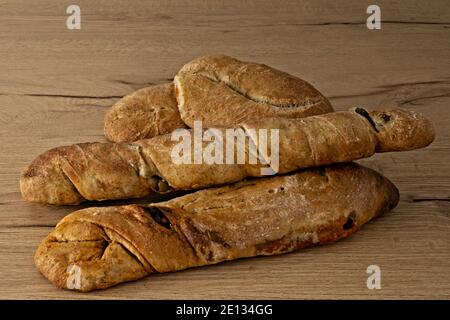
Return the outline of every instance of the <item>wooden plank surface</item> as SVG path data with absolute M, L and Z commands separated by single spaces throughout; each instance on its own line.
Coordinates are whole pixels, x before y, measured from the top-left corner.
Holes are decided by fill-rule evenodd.
M 67 2 L 52 0 L 32 1 L 0 1 L 0 298 L 152 298 L 441 298 L 450 298 L 450 94 L 450 8 L 447 1 L 376 1 L 382 11 L 382 30 L 369 31 L 365 25 L 367 6 L 372 2 L 364 1 L 245 1 L 71 1 L 81 6 L 82 30 L 68 31 L 65 26 Z M 212 53 L 220 53 L 268 64 L 304 78 L 312 83 L 327 96 L 338 110 L 358 105 L 370 107 L 399 106 L 423 112 L 435 123 L 438 138 L 429 148 L 412 152 L 384 154 L 360 161 L 388 176 L 400 189 L 401 201 L 395 210 L 371 223 L 353 237 L 335 244 L 280 256 L 249 259 L 175 273 L 154 276 L 99 292 L 80 294 L 56 289 L 35 270 L 32 256 L 39 242 L 64 215 L 79 207 L 52 207 L 26 203 L 21 199 L 18 184 L 19 171 L 40 152 L 56 146 L 86 141 L 103 141 L 102 122 L 106 109 L 120 97 L 136 89 L 152 84 L 170 81 L 180 66 L 195 57 Z M 382 290 L 368 290 L 366 268 L 372 264 L 380 265 L 382 273 Z

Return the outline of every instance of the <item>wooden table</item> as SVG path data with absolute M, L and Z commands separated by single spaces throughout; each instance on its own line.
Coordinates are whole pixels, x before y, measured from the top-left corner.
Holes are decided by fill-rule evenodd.
M 370 1 L 261 1 L 116 1 L 11 1 L 0 1 L 0 289 L 1 298 L 267 298 L 450 298 L 450 12 L 448 1 L 377 1 L 382 13 L 382 30 L 368 30 L 366 26 L 366 9 Z M 353 237 L 335 244 L 279 256 L 249 259 L 175 273 L 152 276 L 143 280 L 88 294 L 80 294 L 56 289 L 38 273 L 33 264 L 33 254 L 39 242 L 63 216 L 80 207 L 56 207 L 25 203 L 21 198 L 18 186 L 19 171 L 38 154 L 52 147 L 86 141 L 104 141 L 102 123 L 105 112 L 120 97 L 141 87 L 170 81 L 180 66 L 195 57 L 211 53 L 223 53 L 244 59 L 265 63 L 307 79 L 327 96 L 338 110 L 354 106 L 397 106 L 423 112 L 435 123 L 438 138 L 429 148 L 411 152 L 381 154 L 361 162 L 388 176 L 401 190 L 401 201 L 394 211 L 369 224 Z M 67 30 L 66 25 L 66 6 L 73 2 L 81 7 L 82 30 Z M 366 268 L 371 264 L 380 265 L 382 273 L 382 290 L 368 290 Z

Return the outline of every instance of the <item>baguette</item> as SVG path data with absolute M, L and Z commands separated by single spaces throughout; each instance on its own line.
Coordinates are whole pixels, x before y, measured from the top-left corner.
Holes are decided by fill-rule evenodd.
M 179 164 L 172 162 L 171 153 L 177 143 L 170 134 L 130 143 L 86 143 L 52 149 L 38 156 L 21 174 L 20 185 L 23 198 L 29 201 L 50 204 L 70 205 L 77 204 L 85 200 L 100 200 L 144 197 L 153 192 L 166 192 L 174 190 L 198 189 L 237 182 L 247 177 L 257 177 L 263 175 L 261 170 L 265 165 L 261 163 L 251 164 L 247 162 L 243 164 Z M 398 109 L 388 109 L 368 112 L 360 108 L 354 110 L 331 113 L 300 119 L 272 118 L 257 120 L 241 124 L 241 128 L 248 133 L 251 141 L 260 149 L 257 138 L 252 140 L 251 129 L 279 128 L 279 164 L 278 173 L 287 173 L 298 169 L 354 160 L 371 156 L 376 152 L 401 151 L 424 147 L 434 140 L 434 131 L 430 122 L 419 113 Z M 270 146 L 268 154 L 272 153 Z
M 262 64 L 241 61 L 224 55 L 202 57 L 192 61 L 183 66 L 174 79 L 173 83 L 144 88 L 122 98 L 106 113 L 104 131 L 107 140 L 114 142 L 123 142 L 140 140 L 171 132 L 177 128 L 192 127 L 195 120 L 202 120 L 205 127 L 230 126 L 249 120 L 267 117 L 279 117 L 296 118 L 332 112 L 333 109 L 327 99 L 311 85 L 304 80 Z
M 299 172 L 283 176 L 243 181 L 233 185 L 203 190 L 164 202 L 143 206 L 133 205 L 82 209 L 66 216 L 43 241 L 35 253 L 35 263 L 40 272 L 59 288 L 87 291 L 106 288 L 122 282 L 136 280 L 150 274 L 176 271 L 188 268 L 214 264 L 227 260 L 264 255 L 282 254 L 306 247 L 330 243 L 349 236 L 373 218 L 390 210 L 397 205 L 399 196 L 397 189 L 390 181 L 371 169 L 352 163 L 346 163 Z

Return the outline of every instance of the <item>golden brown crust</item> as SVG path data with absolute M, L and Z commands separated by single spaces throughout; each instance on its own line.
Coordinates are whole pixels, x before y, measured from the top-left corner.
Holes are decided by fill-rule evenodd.
M 281 117 L 294 118 L 332 112 L 333 108 L 326 98 L 306 81 L 262 64 L 241 61 L 227 56 L 218 55 L 201 57 L 184 65 L 175 78 L 174 83 L 141 89 L 119 100 L 106 114 L 104 131 L 107 139 L 114 142 L 134 141 L 170 132 L 175 129 L 193 125 L 194 120 L 202 120 L 205 127 L 234 125 L 243 121 L 265 117 Z
M 374 154 L 378 140 L 375 132 L 365 119 L 353 112 L 337 112 L 300 119 L 279 119 L 281 118 L 269 119 L 269 118 L 243 123 L 242 127 L 248 131 L 252 128 L 256 128 L 279 129 L 279 149 L 280 165 L 279 172 L 282 173 L 302 168 L 317 166 L 339 162 L 344 162 L 368 157 Z
M 170 134 L 130 143 L 101 143 L 81 144 L 53 149 L 38 157 L 23 171 L 20 182 L 23 197 L 29 201 L 56 204 L 76 204 L 84 199 L 99 200 L 141 197 L 155 191 L 169 191 L 166 182 L 172 190 L 197 189 L 237 182 L 247 177 L 258 177 L 263 175 L 261 169 L 266 166 L 262 164 L 248 164 L 249 143 L 245 143 L 246 160 L 245 164 L 210 164 L 203 162 L 199 164 L 177 164 L 172 161 L 172 150 L 180 141 L 172 141 Z M 353 111 L 338 112 L 298 119 L 276 118 L 267 118 L 243 123 L 240 127 L 259 150 L 264 150 L 257 138 L 251 135 L 252 129 L 279 129 L 279 164 L 278 173 L 287 173 L 298 169 L 354 160 L 371 156 L 377 151 L 393 151 L 424 147 L 434 139 L 434 131 L 429 121 L 415 112 L 400 110 L 375 111 L 374 118 L 366 111 L 358 107 L 357 112 Z M 393 116 L 389 124 L 378 123 L 378 115 L 387 112 Z M 273 153 L 269 145 L 269 154 Z M 226 129 L 216 129 L 222 132 Z
M 77 204 L 85 200 L 76 189 L 74 185 L 61 169 L 62 158 L 58 155 L 66 149 L 71 149 L 74 147 L 60 147 L 49 150 L 35 158 L 21 173 L 20 182 L 20 188 L 22 196 L 26 201 L 51 204 Z
M 170 84 L 156 85 L 138 90 L 122 98 L 106 113 L 105 120 L 104 133 L 107 139 L 114 142 L 134 141 L 168 133 L 176 129 L 186 127 L 180 117 L 175 97 L 173 83 Z
M 423 114 L 411 110 L 386 108 L 384 109 L 371 111 L 370 115 L 375 123 L 378 131 L 377 135 L 379 140 L 377 147 L 377 152 L 402 151 L 406 151 L 421 148 L 430 144 L 435 138 L 435 131 L 431 121 L 425 118 Z
M 153 190 L 157 190 L 159 179 L 153 176 L 157 173 L 152 162 L 147 162 L 141 155 L 139 146 L 131 144 L 93 143 L 83 143 L 70 146 L 51 149 L 37 157 L 21 174 L 20 185 L 22 195 L 27 201 L 51 204 L 70 205 L 77 204 L 85 200 L 98 200 L 132 198 L 143 197 Z
M 303 171 L 288 175 L 255 180 L 250 180 L 219 188 L 203 190 L 165 202 L 151 205 L 147 208 L 136 205 L 82 209 L 65 217 L 41 244 L 36 252 L 35 261 L 40 272 L 58 287 L 86 291 L 105 288 L 123 282 L 138 279 L 155 272 L 168 272 L 251 256 L 279 254 L 310 246 L 333 242 L 349 236 L 373 218 L 392 209 L 398 203 L 398 191 L 390 181 L 374 171 L 351 163 Z M 74 278 L 74 268 L 78 273 L 78 279 Z
M 82 291 L 105 288 L 118 283 L 135 280 L 146 276 L 149 272 L 137 258 L 130 256 L 130 251 L 125 248 L 126 241 L 122 240 L 120 242 L 108 237 L 106 230 L 103 226 L 81 220 L 59 224 L 56 231 L 52 232 L 39 247 L 35 255 L 35 262 L 41 273 L 59 288 L 78 289 Z M 79 268 L 83 269 L 81 286 L 76 278 Z M 95 208 L 84 209 L 95 215 Z M 127 208 L 123 208 L 121 212 L 126 212 Z
M 177 75 L 174 80 L 175 90 L 181 117 L 188 126 L 192 128 L 194 120 L 202 120 L 205 127 L 228 126 L 255 119 L 270 117 L 298 118 L 331 112 L 333 108 L 326 98 L 310 84 L 301 79 L 263 64 L 242 61 L 223 55 L 213 55 L 198 58 L 184 65 Z

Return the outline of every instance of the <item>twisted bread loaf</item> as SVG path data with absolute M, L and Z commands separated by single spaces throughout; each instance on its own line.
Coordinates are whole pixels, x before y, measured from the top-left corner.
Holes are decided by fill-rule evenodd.
M 196 189 L 231 183 L 250 177 L 261 176 L 264 163 L 251 164 L 247 159 L 245 164 L 206 164 L 176 164 L 172 158 L 172 151 L 179 142 L 171 140 L 170 134 L 130 143 L 88 143 L 56 148 L 46 152 L 36 158 L 22 173 L 20 181 L 22 196 L 28 201 L 52 204 L 76 204 L 84 200 L 99 200 L 142 197 L 152 192 L 164 192 L 169 190 Z M 352 111 L 338 112 L 298 119 L 270 118 L 252 121 L 241 124 L 242 130 L 248 133 L 249 139 L 260 151 L 264 146 L 259 145 L 260 141 L 252 136 L 252 129 L 279 129 L 279 164 L 278 173 L 286 173 L 302 168 L 317 166 L 339 162 L 345 162 L 370 156 L 376 152 L 401 151 L 424 147 L 435 139 L 432 124 L 419 113 L 398 109 L 389 109 L 369 112 L 359 108 Z M 249 144 L 245 144 L 246 160 L 249 156 Z M 267 155 L 274 153 L 269 145 Z
M 203 190 L 165 202 L 153 204 L 147 207 L 135 205 L 83 209 L 66 216 L 39 246 L 35 255 L 35 263 L 40 272 L 58 287 L 83 291 L 106 288 L 122 282 L 139 279 L 153 273 L 169 272 L 247 257 L 280 254 L 311 246 L 329 243 L 348 237 L 373 218 L 392 209 L 398 203 L 398 190 L 391 182 L 376 172 L 353 163 L 347 163 L 270 178 L 244 181 L 233 185 Z
M 172 132 L 175 128 L 192 127 L 194 120 L 202 120 L 205 127 L 228 126 L 254 119 L 266 117 L 279 117 L 296 118 L 332 112 L 333 108 L 325 97 L 306 81 L 262 64 L 244 62 L 227 56 L 219 55 L 202 57 L 185 64 L 175 78 L 173 84 L 160 85 L 142 89 L 124 97 L 113 106 L 106 114 L 104 132 L 108 140 L 116 142 L 134 141 Z

